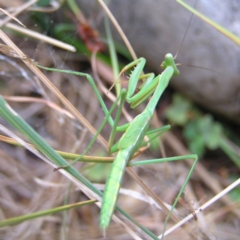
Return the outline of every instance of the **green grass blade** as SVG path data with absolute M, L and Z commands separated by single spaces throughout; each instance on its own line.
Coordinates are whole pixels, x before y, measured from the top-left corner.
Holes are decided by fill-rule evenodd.
M 230 39 L 238 45 L 240 46 L 240 38 L 235 35 L 229 31 L 213 21 L 202 14 L 184 2 L 180 0 L 176 0 L 177 2 L 186 8 L 200 18 L 206 22 L 220 32 Z
M 37 212 L 16 217 L 7 219 L 2 221 L 0 221 L 0 227 L 8 226 L 18 224 L 25 221 L 41 217 L 56 213 L 63 211 L 64 211 L 79 207 L 86 205 L 92 204 L 97 202 L 97 200 L 90 200 L 86 201 L 72 204 L 65 205 L 63 206 L 50 209 Z
M 109 20 L 106 14 L 104 16 L 104 21 L 106 32 L 107 37 L 109 45 L 109 50 L 112 66 L 114 78 L 116 81 L 119 74 L 119 68 L 116 51 L 114 42 L 112 36 Z M 115 85 L 115 88 L 117 96 L 119 96 L 121 91 L 121 85 L 119 81 L 117 81 Z

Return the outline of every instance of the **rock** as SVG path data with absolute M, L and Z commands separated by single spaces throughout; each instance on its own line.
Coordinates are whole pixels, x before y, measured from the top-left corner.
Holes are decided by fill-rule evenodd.
M 183 64 L 197 66 L 205 68 L 212 69 L 213 71 L 190 67 L 179 67 L 181 76 L 175 77 L 171 80 L 171 85 L 190 97 L 195 101 L 214 112 L 221 114 L 236 122 L 240 123 L 240 47 L 199 18 L 194 16 L 192 20 L 182 47 L 178 55 L 176 62 Z M 191 14 L 190 12 L 174 1 L 164 0 L 153 1 L 145 0 L 136 0 L 126 1 L 112 0 L 109 6 L 113 14 L 116 18 L 132 45 L 138 56 L 146 57 L 148 68 L 158 73 L 162 72 L 159 66 L 163 60 L 166 53 L 170 52 L 175 55 L 183 39 Z M 206 1 L 197 1 L 196 9 L 238 36 L 240 36 L 240 1 L 220 1 L 216 0 Z M 84 9 L 91 1 L 81 0 L 79 5 Z M 120 41 L 119 35 L 113 28 L 113 33 L 115 40 Z M 96 1 L 95 4 L 92 11 L 96 11 Z

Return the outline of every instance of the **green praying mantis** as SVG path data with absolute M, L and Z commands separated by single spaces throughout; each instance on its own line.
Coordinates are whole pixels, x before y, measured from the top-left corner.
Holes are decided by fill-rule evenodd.
M 6 103 L 2 97 L 0 99 L 0 115 L 16 128 L 26 135 L 33 144 L 60 167 L 65 169 L 91 189 L 102 198 L 101 192 L 95 189 L 93 185 L 86 179 L 78 174 L 76 170 L 71 165 L 75 162 L 81 159 L 83 155 L 87 153 L 95 141 L 98 135 L 108 120 L 113 129 L 110 135 L 109 146 L 110 153 L 118 152 L 116 156 L 109 175 L 104 192 L 102 202 L 102 206 L 100 216 L 100 227 L 105 231 L 108 227 L 115 208 L 120 187 L 124 173 L 125 168 L 128 162 L 138 150 L 149 142 L 143 138 L 154 131 L 156 137 L 165 131 L 169 129 L 169 126 L 149 131 L 150 121 L 153 115 L 156 106 L 162 94 L 168 85 L 173 75 L 178 75 L 179 73 L 173 58 L 172 54 L 167 54 L 162 65 L 164 72 L 156 77 L 152 74 L 147 74 L 141 77 L 141 73 L 145 64 L 145 59 L 141 58 L 127 65 L 121 72 L 135 66 L 135 68 L 131 74 L 129 81 L 129 85 L 128 90 L 122 89 L 121 94 L 114 103 L 110 110 L 108 110 L 93 80 L 90 75 L 78 72 L 43 67 L 38 65 L 38 67 L 51 71 L 63 72 L 86 77 L 92 86 L 101 105 L 106 116 L 102 124 L 89 145 L 82 155 L 69 164 L 62 158 L 57 155 L 53 149 L 44 142 L 29 125 L 14 112 Z M 139 163 L 131 163 L 131 165 L 150 164 L 171 161 L 175 161 L 187 159 L 194 159 L 194 162 L 165 221 L 166 224 L 170 217 L 192 173 L 197 162 L 197 155 L 187 155 L 181 156 L 143 161 Z M 132 122 L 119 126 L 118 125 L 123 105 L 125 100 L 130 103 L 133 108 L 137 107 L 152 95 L 152 97 L 144 111 L 134 118 Z M 119 141 L 112 145 L 117 131 L 124 132 Z M 111 115 L 120 100 L 119 107 L 117 111 L 115 120 L 112 119 Z M 138 87 L 139 91 L 135 94 L 139 79 L 143 79 L 148 78 Z M 120 212 L 122 210 L 117 207 Z
M 117 111 L 115 120 L 112 120 L 111 113 L 115 107 L 109 112 L 93 80 L 88 76 L 86 76 L 93 88 L 98 98 L 106 117 L 104 122 L 108 121 L 112 128 L 109 141 L 109 153 L 117 153 L 117 154 L 111 168 L 104 192 L 100 216 L 100 227 L 105 231 L 108 227 L 115 208 L 119 191 L 126 166 L 129 161 L 133 156 L 141 147 L 146 146 L 147 142 L 144 138 L 147 135 L 154 132 L 156 137 L 166 130 L 166 128 L 162 128 L 149 131 L 150 122 L 155 110 L 155 108 L 162 94 L 168 85 L 170 80 L 174 75 L 178 75 L 179 71 L 174 61 L 172 54 L 167 54 L 164 61 L 161 66 L 165 70 L 155 78 L 153 74 L 148 74 L 141 76 L 142 71 L 146 62 L 145 58 L 141 58 L 127 65 L 121 72 L 121 73 L 130 68 L 135 67 L 131 74 L 129 79 L 128 90 L 122 89 L 120 96 L 120 103 Z M 118 125 L 125 99 L 134 109 L 141 104 L 151 96 L 152 96 L 144 111 L 135 117 L 132 122 L 119 126 Z M 183 184 L 168 216 L 166 222 L 170 216 L 177 203 L 179 198 L 183 192 L 197 162 L 197 155 L 187 155 L 170 158 L 154 159 L 155 163 L 188 159 L 194 159 L 194 162 Z M 43 67 L 38 65 L 38 67 L 51 71 L 63 72 L 78 75 L 84 75 L 78 72 L 55 69 Z M 88 152 L 96 138 L 95 137 L 81 156 L 72 162 L 71 165 L 75 162 L 80 160 L 82 155 Z M 113 145 L 116 133 L 117 132 L 123 132 L 122 137 Z M 142 79 L 146 80 L 138 87 L 139 91 L 135 94 L 138 83 Z M 67 169 L 69 165 L 62 167 Z M 115 103 L 117 106 L 118 98 Z
M 156 77 L 152 74 L 147 74 L 147 79 L 140 85 L 138 93 L 134 94 L 139 80 L 145 64 L 145 59 L 141 58 L 127 65 L 122 71 L 122 72 L 132 67 L 136 66 L 130 76 L 128 90 L 126 96 L 126 101 L 130 104 L 132 108 L 136 108 L 138 106 L 152 95 L 152 97 L 143 112 L 136 116 L 131 123 L 126 124 L 117 128 L 115 127 L 118 123 L 119 119 L 118 114 L 115 120 L 112 133 L 110 139 L 110 144 L 109 148 L 111 153 L 117 152 L 116 156 L 109 175 L 104 191 L 103 202 L 100 217 L 100 227 L 104 229 L 108 228 L 112 214 L 113 214 L 123 176 L 127 163 L 140 148 L 146 144 L 144 137 L 148 135 L 149 131 L 150 122 L 155 110 L 157 104 L 162 94 L 168 85 L 170 80 L 173 76 L 179 74 L 177 67 L 171 54 L 167 54 L 164 61 L 161 66 L 164 70 L 163 73 Z M 182 193 L 194 168 L 194 164 L 183 185 L 181 190 L 173 205 L 173 210 L 179 198 Z M 112 139 L 114 138 L 116 131 L 125 131 L 118 142 L 112 147 Z M 180 156 L 174 160 L 179 160 L 189 158 L 189 156 Z M 153 131 L 157 133 L 161 131 L 161 128 Z M 122 91 L 122 96 L 125 91 L 124 88 Z M 197 160 L 197 156 L 193 157 Z M 160 160 L 156 158 L 156 162 Z M 169 161 L 166 158 L 165 161 Z M 123 95 L 123 100 L 125 100 Z

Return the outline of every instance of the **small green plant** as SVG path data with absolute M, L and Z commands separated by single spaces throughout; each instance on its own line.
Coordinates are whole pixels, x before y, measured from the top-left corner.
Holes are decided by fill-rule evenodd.
M 240 157 L 238 153 L 235 149 L 240 148 L 234 144 L 230 142 L 227 137 L 223 126 L 218 122 L 213 119 L 212 115 L 208 114 L 205 115 L 199 110 L 186 98 L 179 94 L 175 94 L 173 98 L 173 102 L 171 106 L 166 110 L 166 116 L 170 122 L 180 126 L 184 127 L 183 134 L 187 142 L 189 150 L 198 154 L 199 157 L 203 156 L 206 150 L 207 149 L 214 150 L 220 148 L 232 159 L 237 166 L 240 166 Z

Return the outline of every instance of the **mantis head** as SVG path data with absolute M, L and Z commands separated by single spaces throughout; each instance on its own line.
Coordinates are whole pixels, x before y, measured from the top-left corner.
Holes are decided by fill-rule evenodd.
M 174 73 L 172 74 L 177 75 L 179 75 L 180 72 L 179 71 L 176 64 L 175 63 L 174 58 L 172 54 L 169 53 L 165 55 L 165 59 L 162 63 L 161 66 L 161 68 L 166 69 L 168 67 L 172 67 L 174 69 Z

